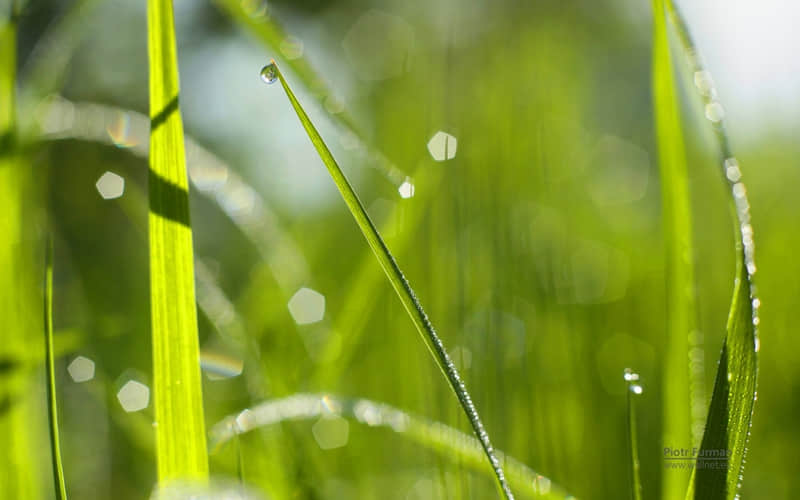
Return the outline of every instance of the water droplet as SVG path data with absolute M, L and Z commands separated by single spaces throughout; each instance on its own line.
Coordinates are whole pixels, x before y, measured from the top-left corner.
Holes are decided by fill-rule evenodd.
M 277 68 L 274 62 L 273 62 L 263 67 L 260 73 L 261 78 L 265 83 L 270 84 L 274 83 L 278 79 L 277 72 Z
M 732 381 L 733 375 L 732 371 L 727 373 L 727 378 L 728 382 Z
M 754 340 L 754 350 L 755 352 L 759 352 L 760 350 L 760 339 L 757 335 Z
M 739 198 L 744 198 L 745 194 L 746 194 L 746 190 L 745 186 L 741 183 L 735 183 L 732 189 L 734 197 Z
M 719 102 L 713 101 L 705 105 L 705 115 L 708 120 L 714 123 L 718 123 L 723 119 L 725 115 L 725 111 L 722 105 Z
M 729 158 L 724 161 L 725 173 L 729 181 L 734 183 L 738 182 L 741 178 L 741 173 L 738 162 L 735 158 Z
M 704 70 L 694 72 L 694 81 L 695 85 L 702 95 L 709 95 L 713 89 L 714 83 L 711 74 L 705 70 Z
M 639 374 L 634 372 L 629 368 L 624 369 L 624 380 L 629 381 L 638 381 L 639 379 Z
M 631 391 L 636 394 L 642 394 L 643 390 L 642 386 L 637 384 L 633 384 L 630 388 Z

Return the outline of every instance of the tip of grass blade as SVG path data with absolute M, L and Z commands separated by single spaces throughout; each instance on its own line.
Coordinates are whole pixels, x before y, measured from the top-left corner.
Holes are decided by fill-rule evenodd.
M 638 451 L 638 445 L 637 428 L 635 406 L 636 405 L 635 398 L 643 392 L 642 387 L 639 382 L 639 374 L 634 372 L 630 368 L 625 368 L 623 377 L 628 387 L 627 396 L 627 411 L 628 439 L 630 451 L 631 496 L 631 500 L 642 500 L 642 488 L 640 476 L 640 465 Z
M 46 372 L 47 377 L 46 382 L 48 397 L 48 410 L 53 476 L 55 484 L 56 500 L 66 500 L 67 496 L 60 449 L 58 422 L 57 400 L 55 382 L 53 327 L 53 245 L 52 238 L 48 238 L 45 260 L 44 295 L 44 321 Z
M 262 79 L 267 83 L 273 83 L 275 79 L 279 80 L 303 127 L 341 194 L 345 203 L 399 298 L 436 362 L 448 381 L 472 427 L 494 472 L 498 489 L 501 495 L 509 500 L 515 498 L 506 480 L 503 467 L 498 458 L 472 400 L 456 368 L 412 288 L 363 206 L 361 202 L 322 138 L 294 94 L 275 61 L 262 70 Z M 267 70 L 269 79 L 263 74 Z

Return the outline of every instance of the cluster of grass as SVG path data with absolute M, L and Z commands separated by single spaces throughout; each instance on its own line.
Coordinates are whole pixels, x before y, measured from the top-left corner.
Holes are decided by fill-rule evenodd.
M 582 402 L 576 397 L 577 380 L 556 371 L 571 370 L 564 361 L 600 357 L 601 347 L 572 341 L 571 327 L 588 328 L 604 312 L 580 310 L 579 326 L 569 310 L 553 306 L 537 324 L 551 327 L 547 335 L 565 338 L 542 341 L 543 348 L 532 350 L 531 335 L 497 309 L 500 306 L 532 313 L 537 309 L 502 302 L 504 292 L 513 298 L 527 285 L 496 283 L 488 256 L 518 261 L 519 257 L 491 249 L 493 243 L 456 233 L 452 227 L 424 235 L 420 229 L 425 218 L 443 219 L 440 201 L 432 197 L 425 209 L 389 212 L 404 217 L 418 235 L 394 239 L 408 260 L 442 244 L 431 265 L 449 265 L 426 283 L 427 296 L 446 297 L 469 292 L 488 302 L 487 314 L 471 321 L 434 299 L 432 309 L 449 312 L 443 322 L 477 331 L 469 374 L 480 390 L 470 394 L 458 367 L 469 369 L 463 345 L 458 356 L 443 339 L 455 339 L 455 332 L 440 339 L 379 229 L 275 61 L 264 68 L 266 79 L 278 81 L 373 255 L 362 259 L 341 297 L 328 297 L 342 312 L 321 342 L 315 332 L 287 324 L 286 296 L 301 283 L 282 283 L 275 265 L 287 265 L 293 259 L 279 252 L 302 235 L 275 223 L 281 217 L 267 207 L 252 221 L 228 208 L 223 193 L 207 189 L 236 228 L 228 245 L 253 247 L 264 258 L 263 266 L 249 272 L 249 282 L 234 305 L 224 297 L 232 284 L 195 261 L 172 1 L 148 0 L 149 103 L 147 242 L 148 241 L 153 423 L 139 414 L 113 417 L 118 431 L 139 450 L 122 453 L 142 477 L 164 487 L 191 481 L 192 487 L 208 488 L 210 472 L 238 477 L 247 488 L 262 489 L 273 497 L 316 496 L 306 476 L 323 461 L 311 437 L 299 433 L 298 421 L 324 421 L 332 415 L 378 427 L 390 427 L 397 435 L 385 440 L 409 440 L 440 453 L 439 458 L 427 458 L 446 492 L 431 487 L 427 494 L 470 497 L 486 495 L 488 490 L 481 473 L 491 472 L 498 494 L 513 499 L 514 495 L 563 498 L 568 491 L 585 497 L 591 484 L 599 484 L 601 466 L 582 483 L 575 479 L 579 467 L 564 466 L 575 450 L 569 443 L 554 446 L 534 437 L 602 403 L 600 394 Z M 662 467 L 660 480 L 662 498 L 733 499 L 739 492 L 756 392 L 758 305 L 752 275 L 755 273 L 750 212 L 738 162 L 734 159 L 720 118 L 710 117 L 735 224 L 736 282 L 710 404 L 703 391 L 704 367 L 691 364 L 689 354 L 700 348 L 691 174 L 676 71 L 705 72 L 681 16 L 669 0 L 653 0 L 652 93 L 666 260 L 666 319 L 661 375 L 662 389 L 660 446 L 699 446 L 700 453 L 729 450 L 727 469 L 706 468 L 698 457 L 698 469 L 691 474 Z M 54 484 L 59 499 L 67 497 L 70 462 L 61 465 L 61 444 L 69 442 L 69 434 L 59 440 L 51 251 L 47 251 L 43 357 L 30 356 L 21 351 L 34 351 L 24 334 L 36 325 L 24 318 L 32 298 L 8 291 L 34 289 L 23 271 L 37 269 L 23 257 L 19 242 L 24 224 L 26 156 L 16 155 L 14 18 L 0 32 L 6 52 L 1 53 L 0 100 L 8 111 L 1 115 L 4 233 L 12 237 L 0 253 L 7 270 L 3 298 L 8 337 L 2 360 L 11 369 L 21 361 L 46 360 Z M 25 422 L 25 399 L 37 394 L 25 388 L 36 372 L 28 368 L 1 396 L 10 410 L 3 412 L 2 429 L 14 441 L 3 447 L 4 483 L 14 498 L 37 498 L 35 430 Z M 475 169 L 467 179 L 443 185 L 444 175 L 436 170 L 415 175 L 415 188 L 448 194 L 469 182 L 478 207 L 457 213 L 449 221 L 480 219 L 482 209 L 496 216 L 503 197 L 519 195 L 514 175 Z M 244 360 L 246 396 L 227 398 L 219 392 L 203 399 L 200 346 L 206 329 L 235 346 Z M 620 480 L 635 499 L 655 496 L 656 485 L 641 479 L 643 470 L 649 479 L 659 464 L 655 454 L 639 452 L 645 444 L 652 447 L 653 439 L 639 439 L 637 415 L 642 413 L 634 395 L 643 392 L 626 371 L 628 448 L 610 438 L 606 444 L 628 455 L 630 485 L 623 472 Z M 474 439 L 437 421 L 366 400 L 336 399 L 329 395 L 306 396 L 310 381 L 327 391 L 343 386 L 356 393 L 407 384 L 411 400 L 439 406 L 441 420 L 466 418 Z M 572 250 L 546 208 L 519 210 L 515 220 L 535 214 L 536 229 L 522 244 L 540 258 L 539 266 L 560 266 L 559 250 Z M 408 344 L 407 323 L 399 320 L 389 297 L 369 297 L 386 292 L 381 268 L 456 399 L 440 398 L 427 357 L 413 347 L 391 354 L 391 345 Z M 220 7 L 273 50 L 285 39 L 284 31 L 270 18 L 256 18 L 243 10 L 246 3 L 219 0 Z M 511 144 L 509 149 L 518 162 L 535 152 L 543 165 L 563 160 L 563 148 L 538 127 L 532 145 Z M 388 349 L 393 365 L 409 364 L 398 380 L 358 351 L 380 340 L 390 342 Z M 305 58 L 293 58 L 286 62 L 307 92 L 330 96 Z M 551 373 L 556 384 L 567 384 L 563 394 L 558 390 L 536 395 L 532 380 L 514 376 L 529 362 L 542 364 L 532 373 Z M 482 94 L 483 104 L 502 115 L 502 82 L 491 82 Z M 319 350 L 312 374 L 303 371 L 297 338 Z M 366 137 L 347 114 L 333 115 L 335 126 L 350 133 L 365 147 Z M 452 281 L 447 272 L 463 264 L 455 256 L 488 268 Z M 320 239 L 337 243 L 354 235 L 340 219 Z M 351 363 L 368 363 L 364 370 L 377 385 L 346 377 Z M 63 135 L 82 142 L 95 141 L 88 127 L 63 128 Z M 142 214 L 133 200 L 122 219 L 143 229 Z M 320 250 L 314 266 L 335 267 L 336 249 Z M 76 245 L 75 267 L 100 267 Z M 690 56 L 687 68 L 676 63 L 670 40 L 677 39 L 682 56 Z M 206 420 L 222 422 L 212 429 L 214 454 L 207 451 Z M 496 452 L 488 433 L 515 447 L 505 453 Z M 338 470 L 358 484 L 359 467 L 349 456 L 348 471 Z M 68 239 L 70 221 L 60 220 L 65 227 L 53 223 L 57 239 Z M 104 353 L 120 350 L 108 337 L 97 342 Z M 582 431 L 590 425 L 582 420 L 555 433 Z M 545 282 L 552 279 L 559 295 L 559 271 L 544 271 Z M 129 181 L 125 199 L 145 196 Z M 548 286 L 538 287 L 534 299 L 547 303 Z M 475 165 L 494 159 L 481 152 L 469 159 Z M 359 491 L 360 496 L 381 489 L 379 480 Z M 584 461 L 603 457 L 600 450 L 585 450 Z M 567 183 L 556 170 L 547 171 L 554 184 Z M 359 255 L 364 246 L 349 245 L 344 256 Z M 428 478 L 430 471 L 408 469 L 411 477 Z M 109 321 L 104 328 L 122 328 L 128 319 Z M 704 107 L 718 105 L 704 87 Z M 632 356 L 614 362 L 646 363 L 644 357 Z M 391 178 L 394 167 L 381 164 L 379 171 Z M 106 360 L 108 368 L 125 353 L 116 352 Z M 509 133 L 523 117 L 510 115 Z M 217 311 L 221 303 L 228 303 L 224 322 Z M 477 411 L 490 408 L 486 426 Z M 90 346 L 89 332 L 74 342 Z M 256 425 L 248 419 L 260 412 L 264 421 Z M 520 434 L 535 446 L 513 442 Z M 235 451 L 221 442 L 235 437 Z M 89 292 L 102 305 L 102 290 Z M 370 335 L 392 325 L 390 334 Z M 102 392 L 91 396 L 96 402 L 106 399 Z M 464 470 L 465 465 L 479 472 L 473 477 Z M 570 110 L 568 99 L 555 104 Z M 155 458 L 155 475 L 146 470 Z M 96 379 L 112 386 L 102 373 Z M 540 191 L 543 207 L 549 195 Z M 284 331 L 297 333 L 294 341 Z

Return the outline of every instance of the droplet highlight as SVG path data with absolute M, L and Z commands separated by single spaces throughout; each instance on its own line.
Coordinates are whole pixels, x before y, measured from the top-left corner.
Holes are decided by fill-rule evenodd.
M 277 72 L 277 68 L 274 62 L 273 62 L 263 67 L 260 73 L 260 77 L 264 83 L 271 84 L 278 80 Z

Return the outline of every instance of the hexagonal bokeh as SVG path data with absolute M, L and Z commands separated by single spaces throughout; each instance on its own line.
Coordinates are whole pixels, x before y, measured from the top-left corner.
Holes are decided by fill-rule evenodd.
M 407 71 L 414 38 L 413 28 L 400 17 L 376 10 L 370 10 L 362 15 L 354 24 L 344 38 L 342 43 L 346 56 L 360 78 L 364 80 L 375 81 L 396 77 Z
M 442 131 L 437 131 L 432 137 L 427 144 L 427 148 L 432 157 L 436 161 L 443 161 L 452 159 L 456 156 L 457 146 L 457 139 L 453 136 Z
M 89 381 L 94 377 L 95 369 L 95 364 L 92 360 L 82 356 L 78 356 L 68 365 L 67 370 L 71 378 L 78 383 Z
M 117 398 L 125 412 L 134 412 L 142 410 L 148 407 L 150 391 L 146 385 L 140 382 L 133 380 L 128 380 L 117 393 Z
M 288 302 L 289 311 L 296 323 L 301 325 L 314 323 L 322 320 L 325 310 L 325 297 L 318 292 L 312 289 L 303 287 L 297 291 Z
M 398 188 L 398 192 L 403 199 L 407 199 L 413 197 L 415 192 L 415 187 L 411 179 L 407 177 L 404 181 Z
M 121 197 L 124 192 L 125 182 L 124 178 L 112 172 L 107 171 L 100 177 L 96 183 L 96 187 L 100 195 L 105 199 L 115 199 Z
M 320 418 L 312 427 L 312 433 L 314 437 L 321 449 L 326 450 L 343 447 L 347 444 L 349 437 L 349 423 L 344 418 L 334 415 L 327 415 Z

